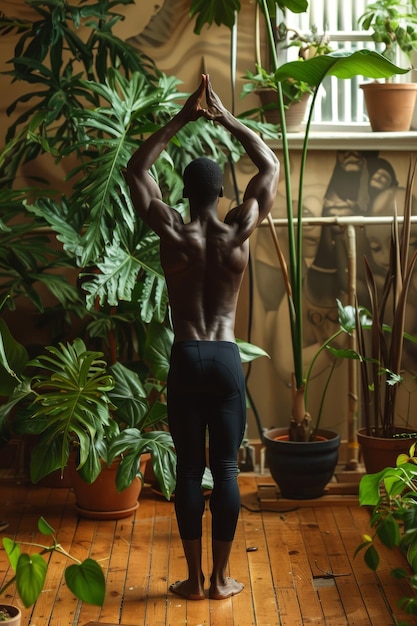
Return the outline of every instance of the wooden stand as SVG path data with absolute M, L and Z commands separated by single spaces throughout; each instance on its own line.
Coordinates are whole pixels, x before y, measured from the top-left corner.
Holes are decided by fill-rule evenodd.
M 327 485 L 325 493 L 322 497 L 312 499 L 300 500 L 283 498 L 280 493 L 279 488 L 275 483 L 258 483 L 257 496 L 261 510 L 278 511 L 304 507 L 337 506 L 349 506 L 358 505 L 359 482 L 365 471 L 361 465 L 356 471 L 348 471 L 338 468 L 332 481 Z

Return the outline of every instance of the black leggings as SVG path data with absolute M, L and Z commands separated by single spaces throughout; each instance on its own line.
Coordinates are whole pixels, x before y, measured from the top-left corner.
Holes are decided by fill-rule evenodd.
M 202 535 L 202 521 L 205 505 L 201 484 L 206 464 L 206 427 L 209 433 L 209 464 L 214 480 L 214 486 L 210 501 L 210 508 L 212 515 L 212 537 L 217 540 L 233 541 L 240 508 L 240 495 L 237 480 L 238 471 L 237 460 L 238 450 L 244 434 L 246 415 L 244 374 L 238 349 L 236 343 L 225 341 L 201 341 L 191 340 L 174 343 L 172 348 L 167 393 L 169 427 L 174 441 L 177 457 L 177 482 L 175 492 L 175 509 L 181 538 L 185 540 L 199 539 Z

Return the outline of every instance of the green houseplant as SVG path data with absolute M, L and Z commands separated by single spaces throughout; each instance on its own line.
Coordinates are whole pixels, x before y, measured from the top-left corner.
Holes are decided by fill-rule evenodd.
M 262 104 L 261 111 L 269 122 L 280 124 L 280 118 L 278 107 L 277 82 L 275 78 L 275 71 L 268 71 L 259 62 L 255 63 L 256 73 L 248 70 L 244 77 L 248 81 L 244 84 L 241 95 L 242 98 L 254 91 L 259 95 Z M 306 111 L 309 98 L 313 93 L 313 89 L 308 82 L 291 79 L 281 82 L 284 106 L 286 113 L 286 126 L 288 131 L 299 131 Z M 300 62 L 315 56 L 330 53 L 332 49 L 325 35 L 318 34 L 316 29 L 312 29 L 311 33 L 305 36 L 293 30 L 287 29 L 285 23 L 281 23 L 276 29 L 278 42 L 288 41 L 291 31 L 292 35 L 287 47 L 295 46 L 299 49 L 298 58 Z
M 383 46 L 382 54 L 393 62 L 397 62 L 400 51 L 411 65 L 411 52 L 417 49 L 417 6 L 415 1 L 401 0 L 394 2 L 387 0 L 377 0 L 367 6 L 365 11 L 358 19 L 359 27 L 366 31 L 370 30 L 373 41 L 378 45 Z M 417 95 L 417 87 L 415 83 L 409 82 L 395 83 L 389 79 L 384 83 L 367 83 L 361 86 L 364 91 L 365 99 L 372 130 L 377 131 L 406 131 L 410 129 L 411 122 Z
M 5 420 L 13 409 L 13 430 L 22 435 L 36 435 L 37 439 L 31 454 L 30 475 L 34 484 L 57 469 L 62 472 L 69 462 L 72 454 L 76 455 L 77 470 L 85 483 L 93 483 L 99 476 L 103 464 L 108 465 L 117 457 L 119 461 L 116 479 L 117 491 L 125 489 L 140 475 L 139 462 L 141 454 L 151 453 L 154 472 L 163 495 L 169 500 L 175 486 L 175 456 L 171 437 L 167 429 L 160 429 L 166 422 L 166 407 L 160 400 L 160 392 L 156 379 L 147 378 L 145 387 L 137 373 L 118 362 L 108 366 L 100 352 L 88 350 L 80 337 L 66 345 L 50 346 L 34 359 L 29 360 L 25 349 L 12 338 L 4 322 L 0 318 L 0 363 L 2 367 L 1 395 L 9 399 L 0 408 L 1 415 Z M 156 325 L 149 339 L 149 361 L 153 367 L 152 359 L 154 354 L 155 370 L 159 378 L 166 376 L 169 351 L 172 340 L 168 330 Z
M 99 606 L 103 605 L 105 595 L 106 585 L 103 571 L 99 564 L 94 559 L 88 558 L 82 562 L 70 555 L 58 541 L 54 530 L 42 516 L 38 521 L 38 532 L 51 540 L 48 545 L 32 542 L 21 542 L 3 536 L 2 543 L 14 574 L 0 589 L 0 595 L 4 593 L 11 585 L 15 584 L 18 593 L 25 607 L 28 608 L 34 604 L 41 593 L 44 586 L 48 568 L 48 561 L 44 556 L 56 552 L 73 561 L 71 565 L 66 565 L 64 571 L 66 584 L 74 595 L 81 601 Z M 31 547 L 30 552 L 22 551 L 26 547 Z M 33 548 L 39 549 L 34 553 Z M 12 624 L 18 624 L 14 620 Z
M 409 584 L 411 593 L 399 599 L 399 605 L 410 615 L 417 616 L 417 533 L 416 529 L 417 509 L 417 492 L 416 487 L 417 473 L 415 451 L 415 443 L 410 447 L 409 454 L 404 453 L 398 456 L 397 467 L 387 467 L 376 473 L 363 475 L 359 488 L 359 502 L 361 506 L 371 507 L 370 527 L 373 531 L 373 535 L 365 535 L 355 551 L 355 557 L 362 551 L 366 565 L 373 571 L 377 570 L 380 560 L 378 549 L 379 544 L 383 544 L 387 548 L 401 551 L 407 560 L 408 568 L 400 566 L 391 570 L 391 575 L 397 578 L 404 578 Z
M 369 332 L 357 321 L 357 341 L 362 398 L 362 407 L 364 427 L 358 431 L 358 439 L 363 452 L 366 471 L 374 472 L 388 465 L 394 464 L 401 441 L 398 441 L 398 433 L 403 432 L 407 437 L 407 424 L 398 422 L 397 409 L 398 389 L 404 378 L 403 365 L 403 355 L 406 342 L 417 343 L 417 338 L 406 332 L 406 312 L 411 279 L 417 259 L 417 252 L 411 250 L 410 241 L 413 190 L 416 168 L 415 157 L 411 161 L 406 185 L 402 198 L 404 206 L 402 229 L 398 223 L 396 202 L 399 195 L 398 189 L 387 192 L 391 200 L 383 212 L 390 214 L 393 210 L 394 218 L 391 227 L 389 263 L 383 276 L 378 275 L 370 259 L 365 258 L 365 275 L 369 296 L 370 308 L 367 312 Z M 385 449 L 389 453 L 387 457 L 382 456 Z

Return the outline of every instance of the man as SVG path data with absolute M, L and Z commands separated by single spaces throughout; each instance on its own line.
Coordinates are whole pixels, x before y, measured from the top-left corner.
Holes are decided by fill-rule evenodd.
M 242 584 L 226 576 L 226 569 L 240 509 L 240 498 L 237 480 L 237 456 L 244 432 L 246 415 L 244 375 L 234 335 L 235 315 L 239 291 L 249 254 L 248 238 L 271 209 L 278 184 L 279 162 L 273 153 L 257 135 L 242 124 L 229 113 L 213 90 L 208 75 L 202 75 L 201 85 L 188 99 L 178 114 L 142 144 L 129 161 L 126 177 L 137 214 L 160 236 L 160 257 L 166 280 L 175 339 L 171 355 L 167 394 L 169 424 L 177 454 L 177 480 L 175 494 L 175 510 L 189 572 L 188 579 L 171 584 L 170 590 L 190 600 L 204 600 L 204 578 L 201 561 L 202 518 L 205 506 L 201 483 L 206 464 L 205 453 L 206 427 L 210 433 L 209 462 L 215 484 L 211 497 L 213 566 L 209 595 L 213 599 L 227 598 L 243 590 Z M 151 167 L 168 143 L 182 127 L 202 117 L 219 123 L 238 139 L 259 171 L 249 182 L 241 205 L 230 210 L 223 223 L 218 217 L 218 199 L 222 194 L 222 173 L 217 164 L 206 158 L 195 159 L 184 170 L 184 195 L 189 201 L 191 220 L 185 224 L 179 213 L 162 202 L 160 189 L 149 173 Z M 205 94 L 208 109 L 202 108 L 201 103 Z

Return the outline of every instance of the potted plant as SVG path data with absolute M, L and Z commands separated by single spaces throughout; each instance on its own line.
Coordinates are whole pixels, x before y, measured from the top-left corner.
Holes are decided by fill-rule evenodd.
M 283 172 L 285 179 L 289 248 L 289 267 L 286 262 L 276 235 L 272 218 L 268 219 L 271 233 L 285 282 L 290 316 L 290 328 L 294 369 L 292 413 L 287 431 L 287 441 L 276 441 L 276 430 L 260 432 L 267 449 L 268 464 L 272 455 L 278 457 L 282 455 L 281 444 L 292 450 L 292 454 L 297 456 L 286 474 L 292 478 L 298 477 L 297 489 L 291 488 L 291 496 L 300 498 L 311 497 L 311 484 L 307 485 L 309 493 L 303 494 L 303 478 L 311 476 L 313 467 L 318 465 L 317 458 L 301 470 L 301 460 L 316 447 L 325 448 L 329 445 L 328 441 L 318 441 L 314 438 L 320 434 L 315 427 L 315 420 L 311 418 L 305 404 L 305 374 L 302 357 L 303 345 L 303 300 L 302 295 L 303 277 L 302 240 L 303 232 L 302 223 L 303 191 L 305 168 L 308 149 L 309 133 L 314 106 L 322 80 L 328 75 L 346 79 L 359 75 L 375 78 L 383 78 L 408 71 L 394 65 L 385 57 L 375 52 L 364 50 L 353 52 L 338 52 L 317 56 L 302 62 L 292 61 L 279 66 L 276 53 L 274 35 L 271 23 L 271 6 L 275 7 L 275 3 L 259 0 L 265 19 L 265 23 L 271 56 L 274 67 L 274 77 L 277 82 L 278 102 L 282 117 L 281 131 L 282 135 Z M 299 194 L 297 205 L 298 213 L 295 222 L 292 197 L 291 168 L 287 131 L 285 122 L 282 83 L 288 80 L 304 81 L 313 87 L 314 91 L 308 111 L 305 133 L 302 151 L 298 184 Z M 294 10 L 305 11 L 307 7 L 307 2 L 280 2 L 280 6 L 285 5 Z M 220 23 L 222 15 L 214 10 L 211 2 L 211 20 Z M 323 485 L 315 489 L 315 495 L 323 494 Z M 206 6 L 204 16 L 209 20 L 209 7 Z M 332 439 L 337 441 L 338 433 L 332 433 Z M 193 3 L 196 12 L 198 3 Z M 323 471 L 319 477 L 323 480 Z
M 410 595 L 399 598 L 399 604 L 408 615 L 417 615 L 417 533 L 416 529 L 417 509 L 417 472 L 415 452 L 416 444 L 412 444 L 408 454 L 404 453 L 398 456 L 396 467 L 387 467 L 376 473 L 364 475 L 360 481 L 359 490 L 359 504 L 371 508 L 370 526 L 373 531 L 373 535 L 365 534 L 363 540 L 355 550 L 355 557 L 362 552 L 366 565 L 373 571 L 377 570 L 380 560 L 378 545 L 382 544 L 388 549 L 400 551 L 407 561 L 408 567 L 397 567 L 391 570 L 391 575 L 396 578 L 404 578 L 410 585 Z
M 417 50 L 417 8 L 416 1 L 400 0 L 393 2 L 389 0 L 377 0 L 371 4 L 367 5 L 365 12 L 360 16 L 358 22 L 360 27 L 367 31 L 372 30 L 372 38 L 375 43 L 383 45 L 382 55 L 394 62 L 398 62 L 399 51 L 403 54 L 410 64 L 412 50 Z M 384 83 L 374 82 L 360 85 L 364 92 L 366 105 L 371 126 L 373 131 L 409 131 L 417 95 L 417 84 L 410 82 L 394 82 L 388 80 Z
M 102 473 L 117 458 L 108 489 L 98 489 L 97 497 L 105 495 L 105 501 L 97 507 L 97 516 L 108 515 L 109 509 L 114 517 L 130 515 L 136 507 L 141 485 L 140 456 L 150 452 L 154 471 L 161 491 L 168 500 L 175 488 L 175 456 L 171 437 L 167 429 L 155 429 L 155 424 L 162 425 L 165 418 L 158 395 L 151 400 L 137 373 L 118 362 L 109 367 L 100 352 L 88 350 L 82 339 L 78 338 L 71 343 L 47 347 L 46 352 L 29 361 L 25 349 L 12 338 L 4 322 L 0 318 L 0 360 L 3 370 L 1 393 L 10 388 L 8 399 L 0 408 L 2 418 L 7 417 L 13 408 L 12 430 L 22 435 L 36 435 L 36 441 L 32 449 L 30 467 L 31 480 L 35 483 L 56 470 L 63 472 L 67 465 L 76 470 L 81 480 L 88 484 L 104 479 Z M 133 486 L 128 492 L 128 506 L 121 502 L 118 509 L 109 502 L 111 486 L 116 496 Z M 77 504 L 78 512 L 86 514 L 86 502 L 91 502 L 92 495 Z M 162 341 L 154 330 L 152 339 L 160 349 Z M 170 345 L 169 338 L 165 342 L 165 349 L 169 352 Z M 151 388 L 157 389 L 156 381 Z M 162 352 L 158 362 L 165 356 Z
M 5 604 L 0 603 L 0 623 L 5 624 L 11 626 L 20 626 L 21 622 L 21 611 L 17 606 Z
M 396 457 L 404 445 L 400 437 L 416 437 L 416 433 L 405 424 L 398 422 L 397 409 L 397 401 L 399 386 L 404 379 L 403 364 L 404 347 L 406 342 L 417 342 L 417 338 L 407 333 L 405 323 L 409 289 L 413 271 L 417 260 L 417 251 L 410 250 L 410 242 L 412 203 L 416 161 L 410 163 L 407 183 L 402 195 L 404 210 L 401 233 L 397 218 L 397 202 L 400 198 L 400 190 L 394 188 L 387 193 L 392 202 L 384 204 L 384 213 L 395 215 L 391 227 L 389 262 L 384 275 L 373 268 L 371 259 L 365 258 L 365 270 L 366 282 L 369 294 L 370 311 L 366 311 L 367 319 L 365 324 L 357 323 L 357 339 L 362 398 L 362 407 L 364 427 L 358 430 L 358 440 L 361 445 L 366 471 L 375 472 L 389 465 L 394 465 Z M 369 328 L 370 337 L 366 329 Z
M 275 78 L 275 71 L 267 71 L 259 62 L 255 62 L 256 73 L 248 70 L 244 77 L 248 82 L 244 84 L 241 94 L 242 98 L 254 91 L 259 97 L 262 105 L 260 110 L 268 122 L 279 124 L 281 119 L 278 104 L 277 82 Z M 313 92 L 313 88 L 307 81 L 290 78 L 281 82 L 286 121 L 286 127 L 289 132 L 298 132 L 304 119 L 309 99 Z M 288 41 L 290 33 L 292 33 L 290 41 L 286 47 L 295 46 L 299 48 L 298 58 L 300 62 L 315 56 L 330 53 L 332 49 L 325 34 L 319 35 L 316 29 L 312 29 L 310 34 L 304 35 L 286 27 L 285 23 L 280 23 L 276 29 L 278 42 Z
M 243 86 L 241 97 L 244 97 L 250 93 L 254 92 L 259 96 L 261 103 L 260 111 L 264 116 L 267 122 L 276 124 L 280 124 L 280 117 L 277 100 L 277 85 L 274 72 L 269 72 L 259 64 L 255 64 L 256 72 L 247 71 L 244 77 L 248 82 Z M 305 115 L 308 99 L 312 95 L 313 91 L 309 85 L 304 81 L 287 80 L 282 84 L 284 105 L 286 114 L 287 131 L 298 132 Z
M 0 595 L 4 593 L 11 585 L 15 584 L 18 593 L 26 609 L 34 604 L 43 590 L 47 573 L 49 561 L 43 556 L 56 552 L 73 561 L 70 565 L 66 565 L 64 569 L 65 581 L 72 593 L 81 601 L 98 606 L 102 606 L 104 602 L 106 586 L 103 570 L 96 560 L 88 558 L 81 562 L 70 554 L 65 549 L 58 541 L 54 530 L 42 516 L 38 521 L 38 532 L 52 541 L 46 545 L 33 542 L 21 542 L 3 536 L 2 544 L 14 574 L 0 589 Z M 19 608 L 13 607 L 0 603 L 0 614 L 10 613 L 12 619 L 0 619 L 0 622 L 19 626 L 21 614 Z M 22 551 L 27 547 L 31 547 L 30 552 Z M 39 549 L 34 553 L 33 548 Z

